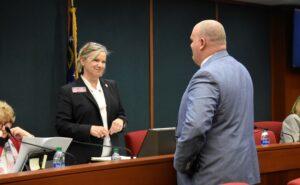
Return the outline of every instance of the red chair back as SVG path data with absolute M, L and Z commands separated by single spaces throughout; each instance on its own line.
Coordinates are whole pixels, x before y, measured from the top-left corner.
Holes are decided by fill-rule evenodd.
M 300 178 L 299 178 L 289 181 L 287 185 L 300 185 Z
M 280 136 L 282 128 L 282 122 L 274 121 L 263 121 L 259 122 L 255 122 L 254 125 L 257 129 L 267 129 L 271 131 L 275 134 L 276 141 L 278 144 L 280 140 Z
M 255 129 L 254 132 L 255 144 L 257 145 L 261 145 L 261 138 L 262 130 L 260 129 Z M 270 138 L 270 144 L 274 144 L 278 142 L 276 142 L 275 133 L 274 135 L 273 131 L 268 130 L 269 140 Z
M 145 137 L 147 133 L 147 130 L 140 130 L 136 131 L 129 132 L 124 136 L 125 138 L 125 143 L 127 148 L 131 150 L 133 156 L 136 156 L 138 153 L 140 149 Z M 130 155 L 129 153 L 128 155 Z

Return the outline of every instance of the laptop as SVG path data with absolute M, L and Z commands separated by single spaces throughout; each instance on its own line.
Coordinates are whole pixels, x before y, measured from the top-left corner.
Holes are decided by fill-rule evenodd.
M 175 131 L 175 127 L 169 127 L 165 128 L 157 128 L 149 129 L 140 148 L 140 150 L 137 155 L 137 157 L 142 157 L 153 156 L 169 154 L 174 154 L 176 145 Z

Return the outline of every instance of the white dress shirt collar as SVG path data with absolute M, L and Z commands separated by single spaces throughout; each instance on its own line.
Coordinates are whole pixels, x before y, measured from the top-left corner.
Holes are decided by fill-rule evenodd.
M 87 86 L 91 93 L 95 91 L 102 91 L 102 88 L 100 84 L 100 80 L 98 79 L 96 87 L 96 89 L 92 86 L 90 82 L 85 78 L 84 77 L 82 74 L 81 77 L 85 84 Z
M 212 55 L 211 55 L 207 57 L 206 57 L 201 64 L 200 67 L 203 67 L 204 63 L 205 63 L 209 60 L 207 59 L 210 59 Z

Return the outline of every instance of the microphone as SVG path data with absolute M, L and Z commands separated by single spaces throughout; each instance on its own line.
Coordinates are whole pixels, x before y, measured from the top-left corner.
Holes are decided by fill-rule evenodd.
M 281 131 L 281 135 L 289 135 L 287 136 L 291 137 L 293 144 L 295 142 L 294 137 L 292 135 Z M 261 127 L 255 126 L 254 125 L 254 129 L 268 130 L 267 131 L 270 129 Z
M 280 133 L 283 135 L 287 135 L 292 138 L 292 142 L 294 143 L 295 142 L 294 137 L 290 134 L 283 132 Z
M 134 156 L 131 150 L 125 147 L 116 146 L 112 146 L 100 144 L 91 143 L 78 141 L 76 140 L 72 140 L 73 143 L 76 143 L 90 146 L 101 147 L 118 148 L 118 149 L 127 151 L 130 155 L 130 157 L 132 160 Z M 45 150 L 52 151 L 56 152 L 56 150 L 54 149 L 41 146 L 37 145 L 22 141 L 23 140 L 17 139 L 17 138 L 13 136 L 9 127 L 5 127 L 6 132 L 16 140 L 22 143 L 37 147 L 38 147 Z M 77 162 L 76 157 L 72 154 L 68 152 L 62 152 L 64 153 L 72 158 L 74 162 L 73 164 L 77 164 Z
M 15 140 L 21 143 L 26 144 L 37 147 L 44 150 L 42 151 L 44 152 L 56 152 L 56 149 L 46 147 L 30 143 L 23 141 L 15 137 L 11 132 L 10 128 L 6 126 L 5 129 L 6 132 Z M 62 152 L 67 155 L 68 155 L 72 158 L 74 162 L 73 161 L 73 165 L 77 164 L 77 160 L 75 156 L 72 154 L 68 152 Z
M 78 141 L 76 140 L 72 140 L 72 142 L 79 144 L 88 145 L 88 146 L 103 147 L 108 147 L 113 149 L 114 148 L 118 148 L 118 149 L 127 151 L 130 155 L 130 157 L 132 160 L 134 156 L 132 152 L 129 148 L 125 147 L 109 145 L 100 144 L 85 142 Z

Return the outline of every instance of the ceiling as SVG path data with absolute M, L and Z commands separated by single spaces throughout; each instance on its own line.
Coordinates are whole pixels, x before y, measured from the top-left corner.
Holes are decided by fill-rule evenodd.
M 258 4 L 269 5 L 273 6 L 274 5 L 300 5 L 300 0 L 237 0 L 235 1 L 245 2 Z

